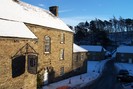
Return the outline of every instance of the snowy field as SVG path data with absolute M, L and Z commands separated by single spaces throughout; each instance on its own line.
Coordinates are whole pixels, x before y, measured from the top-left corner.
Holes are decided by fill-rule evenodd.
M 121 70 L 119 69 L 124 69 L 129 71 L 129 74 L 133 76 L 133 64 L 125 63 L 115 63 L 116 68 L 117 66 L 117 71 Z M 133 82 L 131 83 L 129 83 L 123 84 L 124 89 L 133 89 Z
M 122 70 L 120 69 L 125 69 L 129 71 L 130 75 L 133 75 L 133 64 L 125 63 L 115 63 L 116 68 L 117 66 L 117 71 Z
M 49 86 L 44 86 L 43 89 L 57 89 L 58 87 L 65 86 L 76 87 L 80 87 L 84 86 L 89 83 L 90 83 L 95 80 L 99 75 L 100 77 L 100 72 L 101 72 L 104 66 L 104 64 L 109 60 L 105 60 L 101 61 L 88 61 L 87 72 L 87 73 L 72 77 L 58 82 L 47 85 Z

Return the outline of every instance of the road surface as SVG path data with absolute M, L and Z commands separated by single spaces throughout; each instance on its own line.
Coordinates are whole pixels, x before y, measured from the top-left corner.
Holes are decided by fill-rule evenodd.
M 93 83 L 86 86 L 80 89 L 123 89 L 122 85 L 121 84 L 117 79 L 116 76 L 117 76 L 117 72 L 115 67 L 114 64 L 114 60 L 111 60 L 106 63 L 101 76 L 93 82 Z

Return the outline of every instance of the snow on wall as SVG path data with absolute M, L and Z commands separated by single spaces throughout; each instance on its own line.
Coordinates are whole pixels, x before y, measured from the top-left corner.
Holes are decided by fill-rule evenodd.
M 45 10 L 35 6 L 30 5 L 20 1 L 18 2 L 16 2 L 12 0 L 0 0 L 0 18 L 5 19 L 19 21 L 21 22 L 34 24 L 48 27 L 55 28 L 61 30 L 70 31 L 68 32 L 73 32 L 64 22 L 57 17 L 53 15 L 50 11 Z
M 5 37 L 5 36 L 8 37 L 12 37 L 27 38 L 31 38 L 36 39 L 37 37 L 28 29 L 24 23 L 20 22 L 16 22 L 12 21 L 2 20 L 0 18 L 0 36 Z

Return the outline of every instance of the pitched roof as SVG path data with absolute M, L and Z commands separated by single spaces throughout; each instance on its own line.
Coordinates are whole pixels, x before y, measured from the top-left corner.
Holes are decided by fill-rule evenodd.
M 0 18 L 0 36 L 3 37 L 12 37 L 25 38 L 29 38 L 36 39 L 37 37 L 28 29 L 24 23 L 20 22 L 16 22 L 12 21 L 2 20 Z
M 17 21 L 27 23 L 38 25 L 44 26 L 47 27 L 55 28 L 61 30 L 72 32 L 73 32 L 64 22 L 57 17 L 52 14 L 51 12 L 40 8 L 26 3 L 19 1 L 20 2 L 16 2 L 12 0 L 0 0 L 0 18 L 5 19 Z
M 89 52 L 87 50 L 75 44 L 73 44 L 73 52 Z
M 122 53 L 133 53 L 133 46 L 121 46 L 117 48 L 117 52 Z
M 81 47 L 89 51 L 100 52 L 102 51 L 102 48 L 105 52 L 105 48 L 104 50 L 102 46 L 98 46 L 88 45 L 81 45 Z

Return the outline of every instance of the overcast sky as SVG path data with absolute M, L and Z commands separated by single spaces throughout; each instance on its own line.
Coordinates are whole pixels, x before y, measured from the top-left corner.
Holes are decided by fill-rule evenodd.
M 48 10 L 49 6 L 59 6 L 59 17 L 67 24 L 69 24 L 73 26 L 77 25 L 79 22 L 83 22 L 92 20 L 96 18 L 104 20 L 109 20 L 107 19 L 113 18 L 114 15 L 118 20 L 120 16 L 124 18 L 133 18 L 133 0 L 20 0 L 26 2 L 33 5 L 38 6 L 40 7 Z

